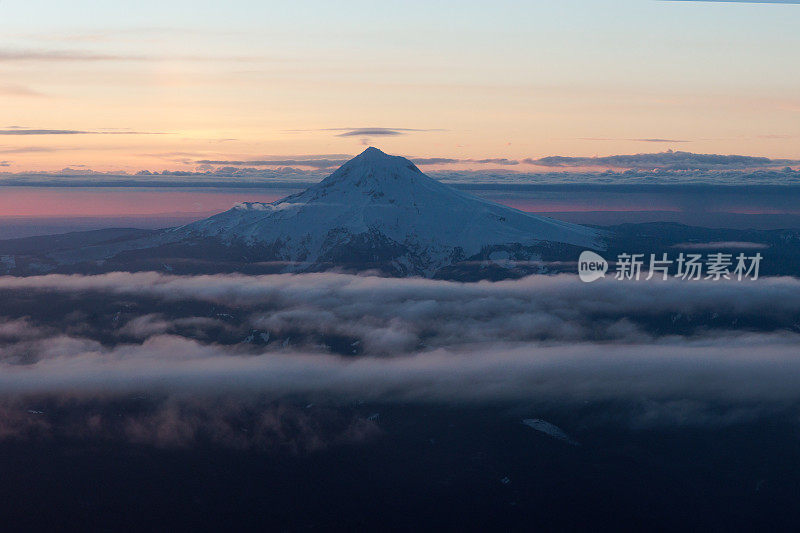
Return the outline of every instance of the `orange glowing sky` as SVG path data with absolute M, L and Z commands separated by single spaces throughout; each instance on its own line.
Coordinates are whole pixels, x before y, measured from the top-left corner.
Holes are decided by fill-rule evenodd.
M 419 157 L 504 158 L 656 152 L 671 148 L 702 153 L 736 153 L 783 158 L 800 157 L 800 74 L 796 56 L 800 45 L 800 6 L 652 1 L 648 0 L 540 2 L 369 2 L 141 1 L 134 4 L 85 0 L 53 2 L 3 1 L 0 10 L 0 171 L 47 171 L 70 167 L 103 171 L 194 170 L 198 160 L 240 160 L 359 153 L 368 142 L 388 152 Z M 395 135 L 343 135 L 348 129 L 396 128 Z M 16 134 L 24 129 L 89 132 Z

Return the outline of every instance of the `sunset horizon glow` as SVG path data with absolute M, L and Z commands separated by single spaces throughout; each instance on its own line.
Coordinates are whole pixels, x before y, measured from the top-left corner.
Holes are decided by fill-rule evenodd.
M 196 170 L 202 160 L 240 160 L 358 154 L 368 143 L 399 155 L 477 160 L 650 153 L 671 150 L 797 159 L 800 134 L 800 74 L 794 53 L 800 41 L 796 28 L 798 5 L 630 0 L 610 4 L 584 1 L 535 3 L 498 2 L 490 13 L 478 2 L 460 2 L 457 9 L 429 2 L 387 3 L 353 2 L 345 9 L 323 2 L 280 5 L 242 1 L 215 3 L 141 1 L 134 6 L 86 0 L 71 2 L 0 2 L 0 114 L 0 172 L 56 171 L 67 168 L 134 173 L 141 170 Z M 453 168 L 486 169 L 494 164 L 469 163 Z

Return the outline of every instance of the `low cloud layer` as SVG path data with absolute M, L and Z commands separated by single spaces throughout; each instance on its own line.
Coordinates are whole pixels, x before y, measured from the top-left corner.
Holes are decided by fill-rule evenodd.
M 553 168 L 599 167 L 635 170 L 689 171 L 723 171 L 771 169 L 800 164 L 799 160 L 773 159 L 762 157 L 734 155 L 700 154 L 678 151 L 666 151 L 668 152 L 594 157 L 551 156 L 539 158 L 512 159 L 506 158 L 458 158 L 436 157 L 409 157 L 414 163 L 421 166 L 470 165 L 491 165 L 499 167 L 525 165 Z M 344 163 L 348 159 L 282 159 L 276 158 L 255 160 L 196 160 L 196 164 L 212 165 L 253 166 L 307 166 L 323 169 L 334 168 Z M 379 128 L 372 130 L 363 129 L 346 132 L 340 135 L 367 135 L 366 131 L 372 131 L 376 135 L 397 135 L 404 131 Z M 668 142 L 664 139 L 635 139 L 644 142 Z
M 635 396 L 784 401 L 800 399 L 800 358 L 796 357 L 800 334 L 800 280 L 767 279 L 749 284 L 684 282 L 581 284 L 573 276 L 536 277 L 504 282 L 467 284 L 417 279 L 403 280 L 331 274 L 260 276 L 221 275 L 184 277 L 145 273 L 117 273 L 98 276 L 50 276 L 0 279 L 0 287 L 11 310 L 17 303 L 15 294 L 62 294 L 90 302 L 96 311 L 112 304 L 120 310 L 93 334 L 81 312 L 58 324 L 28 317 L 7 317 L 0 328 L 0 391 L 7 393 L 177 391 L 258 391 L 279 397 L 289 394 L 327 395 L 375 400 L 478 401 L 527 398 L 604 399 Z M 207 302 L 218 310 L 209 316 L 174 316 L 125 310 L 141 308 L 129 298 L 146 298 L 150 309 L 192 308 L 187 302 Z M 332 353 L 330 339 L 353 348 L 354 355 Z M 238 343 L 220 343 L 226 329 L 241 338 Z M 253 337 L 264 339 L 260 347 L 250 343 Z
M 600 422 L 594 413 L 584 424 L 614 423 L 636 427 L 731 424 L 800 403 L 800 279 L 764 279 L 748 284 L 701 282 L 580 283 L 574 276 L 536 276 L 514 281 L 469 283 L 332 274 L 173 276 L 151 273 L 116 273 L 94 276 L 1 277 L 0 286 L 0 439 L 87 438 L 177 448 L 203 443 L 234 448 L 303 453 L 336 445 L 366 442 L 382 434 L 373 406 L 393 404 L 443 404 L 449 406 L 518 405 L 621 405 Z
M 75 393 L 94 394 L 150 392 L 163 393 L 256 393 L 274 398 L 290 395 L 370 401 L 477 402 L 529 399 L 581 401 L 597 401 L 646 397 L 659 400 L 678 398 L 711 401 L 765 401 L 792 402 L 800 400 L 800 359 L 797 355 L 798 336 L 758 335 L 727 340 L 616 346 L 589 344 L 546 346 L 486 345 L 460 349 L 442 349 L 396 357 L 347 358 L 303 351 L 243 355 L 226 348 L 170 336 L 154 336 L 140 345 L 123 345 L 113 349 L 62 342 L 42 345 L 42 359 L 31 365 L 5 365 L 0 380 L 0 390 L 8 394 Z
M 758 157 L 730 155 L 696 154 L 685 152 L 666 152 L 662 153 L 611 156 L 594 158 L 553 156 L 538 159 L 409 157 L 414 163 L 424 168 L 427 174 L 444 182 L 466 187 L 484 187 L 488 185 L 503 187 L 570 185 L 593 186 L 621 185 L 640 186 L 663 185 L 682 185 L 767 186 L 800 184 L 800 163 L 796 160 L 780 160 Z M 283 156 L 265 156 L 258 159 L 194 159 L 200 155 L 189 152 L 166 152 L 147 156 L 185 163 L 187 170 L 143 170 L 132 173 L 116 171 L 94 171 L 82 165 L 47 172 L 0 172 L 0 186 L 134 186 L 231 187 L 285 187 L 293 185 L 304 188 L 323 179 L 351 157 L 345 154 Z M 5 135 L 151 134 L 153 132 L 131 132 L 123 130 L 67 130 L 6 127 L 0 134 Z M 0 154 L 53 152 L 70 148 L 35 146 L 0 146 Z M 474 166 L 470 170 L 446 168 L 451 165 Z
M 312 159 L 271 159 L 249 160 L 212 160 L 204 159 L 193 161 L 197 164 L 208 165 L 257 166 L 268 166 L 272 167 L 291 166 L 309 167 L 323 169 L 333 169 L 347 162 L 349 158 L 333 159 Z M 413 162 L 418 165 L 477 164 L 486 165 L 515 166 L 520 164 L 521 161 L 503 158 L 470 159 L 434 158 L 412 158 Z M 381 135 L 390 135 L 390 133 L 381 133 Z

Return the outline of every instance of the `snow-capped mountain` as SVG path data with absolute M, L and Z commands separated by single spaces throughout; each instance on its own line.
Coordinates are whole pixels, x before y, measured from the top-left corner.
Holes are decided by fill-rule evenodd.
M 603 249 L 607 233 L 523 212 L 470 195 L 428 177 L 406 158 L 388 155 L 375 148 L 369 148 L 322 181 L 300 193 L 272 203 L 242 203 L 229 210 L 185 226 L 158 231 L 136 230 L 103 230 L 0 242 L 0 268 L 13 273 L 88 272 L 119 270 L 161 270 L 183 273 L 231 271 L 262 273 L 314 271 L 337 269 L 352 271 L 377 270 L 390 275 L 442 276 L 458 279 L 498 278 L 545 271 L 538 261 L 575 261 L 582 248 Z
M 546 243 L 556 243 L 597 249 L 603 247 L 601 231 L 534 215 L 485 200 L 455 189 L 426 176 L 410 161 L 402 157 L 388 155 L 371 147 L 349 161 L 324 180 L 302 192 L 272 203 L 242 203 L 228 211 L 171 231 L 167 240 L 215 239 L 225 244 L 260 248 L 277 260 L 293 263 L 300 270 L 319 264 L 356 263 L 385 263 L 400 272 L 430 275 L 445 266 L 477 257 L 532 260 L 537 258 L 537 248 Z

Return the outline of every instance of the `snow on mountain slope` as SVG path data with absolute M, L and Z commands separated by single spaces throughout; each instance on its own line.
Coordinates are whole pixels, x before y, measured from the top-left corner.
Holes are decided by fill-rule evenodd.
M 534 246 L 546 242 L 561 243 L 597 249 L 603 247 L 601 234 L 596 230 L 527 213 L 491 202 L 457 190 L 428 177 L 406 158 L 388 155 L 372 146 L 345 164 L 327 178 L 303 192 L 272 203 L 243 203 L 230 210 L 172 231 L 172 238 L 216 238 L 225 243 L 270 246 L 281 260 L 312 264 L 328 259 L 332 250 L 357 244 L 362 248 L 392 248 L 393 261 L 404 263 L 413 270 L 429 273 L 445 265 L 474 256 L 488 247 L 510 245 Z

